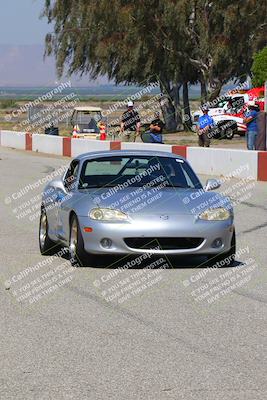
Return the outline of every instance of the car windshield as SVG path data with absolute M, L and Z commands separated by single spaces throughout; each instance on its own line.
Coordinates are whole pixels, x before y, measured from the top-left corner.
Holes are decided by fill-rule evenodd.
M 87 124 L 91 122 L 93 120 L 97 122 L 101 119 L 101 113 L 99 112 L 82 111 L 78 111 L 76 117 L 77 123 L 80 124 Z
M 217 100 L 213 100 L 215 101 L 210 104 L 209 103 L 209 107 L 210 109 L 217 108 L 223 108 L 226 103 L 227 105 L 228 101 L 229 103 L 230 97 L 228 98 L 220 99 L 220 98 Z
M 77 123 L 81 132 L 99 132 L 98 124 L 101 119 L 102 119 L 101 114 L 101 112 L 87 111 L 75 111 L 71 121 L 74 127 Z
M 189 188 L 199 189 L 203 187 L 197 177 L 187 162 L 178 158 L 150 156 L 113 156 L 87 160 L 83 164 L 79 181 L 79 189 L 84 189 L 108 187 L 113 187 L 118 186 L 119 188 L 134 187 L 141 187 L 145 185 L 157 185 L 162 184 L 166 187 Z

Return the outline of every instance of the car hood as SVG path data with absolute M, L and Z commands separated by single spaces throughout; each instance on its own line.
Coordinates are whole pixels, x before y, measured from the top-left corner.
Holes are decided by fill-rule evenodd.
M 140 215 L 157 215 L 165 214 L 169 215 L 176 214 L 197 215 L 209 208 L 224 207 L 231 211 L 232 207 L 229 199 L 217 192 L 206 192 L 202 189 L 165 188 L 160 190 L 144 190 L 141 188 L 127 188 L 116 192 L 111 188 L 103 188 L 99 189 L 84 190 L 80 191 L 80 197 L 76 204 L 78 216 L 87 216 L 89 211 L 94 207 L 111 208 L 119 210 L 131 215 L 132 217 Z

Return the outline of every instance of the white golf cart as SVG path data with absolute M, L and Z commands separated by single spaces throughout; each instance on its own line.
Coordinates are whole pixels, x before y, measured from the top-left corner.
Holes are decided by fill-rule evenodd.
M 71 118 L 71 124 L 73 128 L 72 131 L 72 138 L 79 138 L 94 139 L 105 140 L 107 134 L 106 129 L 106 125 L 103 120 L 102 109 L 98 107 L 84 106 L 78 106 L 80 107 L 75 107 Z

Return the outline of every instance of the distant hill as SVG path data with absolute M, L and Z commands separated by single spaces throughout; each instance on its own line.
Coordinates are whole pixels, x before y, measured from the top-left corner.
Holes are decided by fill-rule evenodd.
M 54 95 L 54 99 L 74 93 L 78 96 L 80 100 L 89 98 L 93 100 L 94 99 L 102 101 L 103 100 L 109 100 L 113 101 L 127 98 L 129 96 L 133 95 L 138 92 L 142 88 L 135 86 L 118 86 L 110 84 L 102 85 L 98 85 L 92 86 L 89 82 L 89 85 L 85 87 L 81 87 L 73 86 L 70 88 L 65 88 L 64 91 L 57 95 Z M 14 86 L 10 87 L 6 86 L 0 86 L 0 99 L 16 99 L 27 100 L 36 98 L 43 95 L 48 92 L 55 88 L 55 84 L 53 87 L 43 86 L 32 86 L 28 87 L 20 86 Z M 159 92 L 156 88 L 151 91 L 152 95 Z

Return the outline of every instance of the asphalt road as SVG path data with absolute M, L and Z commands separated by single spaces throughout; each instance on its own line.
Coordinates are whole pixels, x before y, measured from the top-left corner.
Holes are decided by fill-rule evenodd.
M 71 269 L 66 258 L 40 257 L 38 245 L 38 219 L 40 195 L 42 188 L 38 181 L 67 163 L 69 159 L 0 148 L 1 187 L 0 208 L 1 221 L 0 310 L 0 395 L 0 399 L 43 400 L 51 399 L 130 400 L 134 399 L 155 400 L 218 400 L 248 400 L 267 398 L 266 369 L 266 309 L 267 297 L 266 290 L 267 184 L 256 183 L 242 192 L 247 194 L 236 207 L 236 225 L 239 255 L 235 267 L 210 270 L 202 266 L 203 259 L 165 260 L 170 267 L 149 271 L 137 268 L 122 270 L 109 265 L 115 260 L 105 260 L 104 265 L 93 268 Z M 221 190 L 231 189 L 233 194 L 240 190 L 239 180 L 230 180 Z M 125 289 L 131 283 L 131 291 Z

